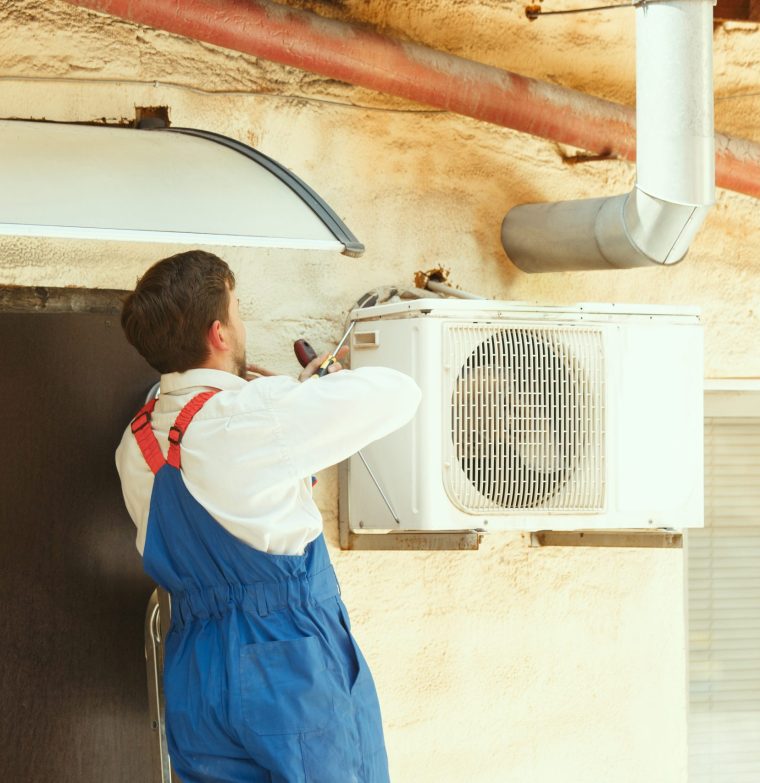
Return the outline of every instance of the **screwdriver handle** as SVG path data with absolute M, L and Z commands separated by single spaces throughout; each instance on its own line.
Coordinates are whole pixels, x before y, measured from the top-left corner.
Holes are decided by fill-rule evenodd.
M 327 374 L 330 366 L 336 362 L 336 357 L 331 353 L 325 360 L 319 368 L 316 374 L 320 378 Z

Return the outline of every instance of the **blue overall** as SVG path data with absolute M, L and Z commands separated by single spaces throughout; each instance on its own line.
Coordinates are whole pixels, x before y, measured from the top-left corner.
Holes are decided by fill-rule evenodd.
M 353 637 L 334 571 L 322 535 L 299 556 L 273 555 L 258 551 L 231 535 L 191 496 L 184 483 L 180 467 L 179 443 L 191 418 L 213 392 L 197 396 L 185 408 L 170 432 L 171 449 L 165 463 L 150 425 L 151 403 L 137 415 L 131 427 L 154 474 L 143 566 L 148 574 L 172 595 L 171 626 L 165 641 L 164 679 L 168 746 L 174 769 L 184 783 L 385 783 L 389 780 L 379 705 L 370 671 Z

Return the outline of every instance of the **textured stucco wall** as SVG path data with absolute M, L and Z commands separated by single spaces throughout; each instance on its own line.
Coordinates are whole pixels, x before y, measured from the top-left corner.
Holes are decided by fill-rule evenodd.
M 218 249 L 236 269 L 251 358 L 280 372 L 296 372 L 291 343 L 300 335 L 325 348 L 338 337 L 346 309 L 364 290 L 387 283 L 410 283 L 414 270 L 444 263 L 462 288 L 496 298 L 556 302 L 591 301 L 678 303 L 702 306 L 706 328 L 706 366 L 708 377 L 760 376 L 760 277 L 755 270 L 760 211 L 753 199 L 722 191 L 687 260 L 674 268 L 529 276 L 513 268 L 498 243 L 501 218 L 512 205 L 525 201 L 601 196 L 630 190 L 635 175 L 632 165 L 614 161 L 568 166 L 551 143 L 103 17 L 58 2 L 11 0 L 0 7 L 0 116 L 59 120 L 132 119 L 135 105 L 169 105 L 173 124 L 208 128 L 253 144 L 303 177 L 334 207 L 368 248 L 363 259 L 298 252 Z M 477 553 L 341 553 L 337 548 L 337 477 L 334 469 L 322 476 L 316 492 L 357 634 L 373 667 L 383 704 L 393 776 L 396 783 L 549 783 L 686 783 L 685 663 L 681 551 L 531 548 L 521 534 L 489 536 Z M 521 5 L 493 0 L 407 3 L 353 1 L 300 3 L 331 17 L 353 18 L 440 48 L 624 102 L 633 101 L 633 21 L 628 12 L 526 23 Z M 129 288 L 147 264 L 177 248 L 5 238 L 0 241 L 0 283 Z M 716 30 L 716 128 L 760 140 L 755 111 L 760 80 L 756 59 L 760 33 L 754 25 L 733 25 Z

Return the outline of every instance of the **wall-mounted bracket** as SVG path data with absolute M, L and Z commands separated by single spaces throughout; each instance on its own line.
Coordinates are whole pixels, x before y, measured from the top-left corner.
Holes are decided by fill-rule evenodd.
M 619 530 L 611 531 L 599 530 L 577 531 L 540 531 L 532 532 L 530 538 L 530 547 L 564 546 L 640 548 L 663 548 L 678 549 L 683 547 L 683 537 L 681 532 L 670 530 Z
M 473 551 L 478 550 L 484 534 L 477 530 L 445 531 L 421 531 L 355 532 L 349 529 L 348 524 L 341 521 L 339 524 L 341 549 L 363 551 Z

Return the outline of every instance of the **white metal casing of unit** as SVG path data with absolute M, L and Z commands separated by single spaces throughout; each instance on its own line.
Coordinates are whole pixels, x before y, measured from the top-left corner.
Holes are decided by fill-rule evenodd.
M 342 466 L 341 513 L 353 530 L 553 530 L 700 527 L 703 523 L 703 333 L 696 308 L 634 305 L 588 304 L 549 306 L 491 300 L 422 299 L 355 310 L 350 316 L 358 320 L 351 339 L 351 367 L 388 366 L 410 375 L 422 389 L 422 402 L 413 421 L 361 451 L 401 522 L 397 525 L 366 468 L 356 454 Z

